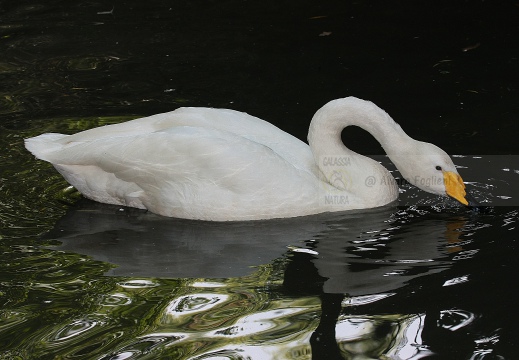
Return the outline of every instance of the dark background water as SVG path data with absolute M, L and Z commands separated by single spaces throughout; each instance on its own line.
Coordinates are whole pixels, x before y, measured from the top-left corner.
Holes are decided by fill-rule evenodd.
M 39 359 L 206 358 L 212 356 L 270 358 L 259 350 L 275 348 L 273 358 L 309 358 L 310 334 L 319 334 L 329 342 L 312 343 L 312 357 L 332 359 L 336 334 L 345 359 L 358 352 L 376 359 L 398 346 L 437 359 L 515 359 L 517 327 L 513 296 L 517 270 L 517 212 L 515 198 L 519 162 L 518 128 L 519 7 L 517 1 L 150 1 L 0 1 L 0 249 L 0 359 Z M 269 223 L 223 225 L 181 221 L 80 201 L 50 166 L 34 159 L 23 147 L 23 138 L 46 132 L 72 132 L 187 106 L 229 107 L 263 118 L 304 140 L 312 114 L 328 100 L 351 95 L 370 100 L 385 109 L 411 136 L 437 144 L 451 154 L 479 155 L 483 158 L 454 158 L 471 177 L 469 186 L 480 200 L 505 199 L 488 214 L 476 214 L 432 197 L 418 203 L 421 193 L 406 187 L 399 208 L 327 218 L 317 217 Z M 350 147 L 367 154 L 380 153 L 379 145 L 364 132 L 348 128 L 343 137 Z M 376 293 L 388 296 L 377 301 L 361 297 Z
M 172 110 L 180 105 L 230 107 L 267 119 L 300 138 L 305 140 L 307 126 L 314 111 L 331 99 L 352 95 L 374 101 L 401 123 L 410 135 L 434 142 L 451 153 L 474 154 L 516 154 L 519 49 L 516 45 L 519 29 L 519 8 L 515 1 L 302 1 L 295 4 L 290 1 L 152 1 L 48 1 L 44 4 L 27 1 L 4 1 L 0 6 L 2 104 L 3 125 L 19 119 L 60 116 L 125 115 L 145 115 Z M 358 144 L 366 152 L 378 152 L 374 142 L 356 141 L 356 132 L 349 143 Z

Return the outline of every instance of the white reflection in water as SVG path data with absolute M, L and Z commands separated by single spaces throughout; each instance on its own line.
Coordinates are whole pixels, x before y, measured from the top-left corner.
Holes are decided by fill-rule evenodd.
M 153 333 L 137 337 L 137 340 L 118 350 L 117 353 L 110 355 L 109 360 L 118 359 L 139 358 L 140 355 L 147 354 L 162 347 L 167 347 L 176 344 L 180 340 L 184 340 L 188 336 L 181 334 L 164 332 L 162 333 Z
M 198 312 L 207 311 L 221 303 L 226 301 L 229 297 L 228 295 L 215 294 L 209 293 L 199 293 L 190 295 L 182 296 L 172 301 L 166 309 L 166 315 L 174 317 L 190 315 Z
M 205 281 L 196 281 L 191 284 L 192 287 L 209 288 L 214 288 L 225 287 L 226 285 L 222 283 L 213 282 Z
M 501 226 L 505 227 L 511 224 L 514 224 L 517 220 L 518 211 L 513 211 L 509 213 L 508 213 L 504 219 L 503 220 L 503 225 Z M 514 227 L 510 228 L 512 229 L 516 228 Z
M 443 285 L 444 287 L 447 286 L 455 285 L 469 281 L 468 275 L 464 275 L 464 276 L 457 277 L 452 279 L 446 280 Z
M 186 338 L 186 335 L 178 333 L 170 332 L 161 332 L 159 333 L 153 333 L 145 335 L 138 337 L 138 339 L 154 342 L 163 341 L 178 341 L 178 340 Z
M 375 302 L 394 295 L 397 293 L 380 293 L 382 294 L 378 294 L 359 296 L 345 298 L 342 302 L 342 306 L 356 306 L 363 305 Z
M 117 354 L 111 357 L 110 360 L 121 360 L 128 359 L 139 353 L 136 351 L 124 351 L 124 352 Z
M 312 255 L 319 255 L 319 253 L 317 251 L 305 248 L 291 247 L 290 246 L 290 250 L 293 252 L 300 253 L 306 253 Z
M 124 294 L 120 293 L 116 293 L 114 294 L 110 294 L 103 297 L 101 304 L 103 306 L 119 306 L 130 305 L 132 302 L 131 298 Z
M 216 360 L 243 359 L 266 360 L 293 360 L 298 359 L 303 360 L 307 360 L 311 359 L 311 350 L 308 341 L 293 341 L 275 345 L 263 344 L 260 346 L 241 344 L 232 345 L 210 351 L 195 357 L 190 358 L 190 360 L 198 360 L 207 359 Z
M 392 348 L 387 353 L 388 358 L 415 360 L 425 357 L 430 356 L 432 353 L 423 345 L 421 336 L 425 319 L 425 314 L 418 314 L 420 315 L 413 316 L 404 321 L 403 325 L 399 330 L 395 337 L 398 340 Z
M 424 314 L 400 317 L 390 316 L 383 318 L 369 316 L 365 317 L 359 316 L 349 316 L 345 315 L 341 316 L 336 326 L 336 336 L 341 353 L 349 359 L 377 359 L 382 358 L 387 359 L 395 359 L 416 360 L 432 355 L 432 352 L 423 344 L 422 337 L 422 332 L 426 315 Z M 384 328 L 389 324 L 391 325 L 382 333 L 379 331 Z M 384 354 L 382 357 L 374 354 Z M 381 327 L 382 323 L 386 325 Z
M 90 330 L 99 325 L 102 325 L 103 323 L 97 320 L 87 319 L 80 319 L 82 320 L 77 320 L 69 324 L 57 331 L 57 333 L 49 340 L 52 342 L 60 342 L 67 341 L 80 335 Z
M 482 339 L 476 339 L 475 342 L 478 346 L 482 345 L 493 344 L 497 344 L 495 343 L 499 342 L 499 336 L 497 335 L 493 335 L 493 336 L 481 338 Z
M 440 326 L 451 331 L 455 331 L 473 322 L 476 316 L 472 313 L 467 311 L 456 309 L 451 309 L 449 310 L 444 310 L 440 312 Z
M 344 320 L 339 321 L 336 326 L 337 340 L 340 342 L 350 342 L 354 340 L 361 340 L 365 338 L 365 337 L 369 337 L 371 333 L 375 331 L 376 325 L 373 320 L 369 319 L 353 318 L 349 318 Z
M 146 288 L 158 286 L 159 284 L 156 283 L 150 280 L 142 279 L 132 279 L 134 280 L 130 280 L 123 282 L 118 283 L 119 286 L 126 288 Z
M 281 318 L 308 311 L 308 308 L 281 308 L 257 313 L 245 316 L 239 320 L 232 326 L 225 329 L 221 329 L 213 332 L 212 336 L 238 337 L 256 334 L 275 328 L 279 322 Z

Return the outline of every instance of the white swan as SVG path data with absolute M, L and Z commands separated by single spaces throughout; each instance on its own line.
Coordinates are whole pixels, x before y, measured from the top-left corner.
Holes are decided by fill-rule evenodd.
M 267 122 L 244 113 L 231 110 L 206 108 L 180 108 L 175 111 L 112 125 L 95 128 L 72 135 L 46 134 L 25 140 L 26 148 L 38 158 L 49 162 L 75 187 L 86 197 L 100 202 L 147 209 L 161 215 L 183 218 L 220 221 L 280 218 L 381 206 L 396 200 L 398 195 L 397 185 L 389 171 L 372 159 L 349 150 L 341 141 L 341 132 L 346 126 L 355 125 L 368 131 L 379 141 L 389 157 L 406 180 L 424 190 L 435 194 L 451 196 L 466 205 L 464 184 L 449 156 L 442 150 L 434 145 L 411 139 L 388 114 L 372 103 L 352 97 L 331 101 L 317 111 L 311 122 L 308 137 L 308 145 Z

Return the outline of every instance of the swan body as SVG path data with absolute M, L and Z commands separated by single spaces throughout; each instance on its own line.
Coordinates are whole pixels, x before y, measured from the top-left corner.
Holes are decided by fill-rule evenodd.
M 38 158 L 52 163 L 65 179 L 86 197 L 96 201 L 145 209 L 164 216 L 215 221 L 246 220 L 293 217 L 325 212 L 378 207 L 397 200 L 398 190 L 395 180 L 387 169 L 374 160 L 351 151 L 341 141 L 341 131 L 347 126 L 356 125 L 370 132 L 380 143 L 406 180 L 426 191 L 442 195 L 448 195 L 467 205 L 463 182 L 449 156 L 436 146 L 412 139 L 381 109 L 372 103 L 352 97 L 330 101 L 317 112 L 311 122 L 308 137 L 309 145 L 263 120 L 235 110 L 204 108 L 180 108 L 174 111 L 117 124 L 99 127 L 71 135 L 49 133 L 25 140 L 26 148 Z

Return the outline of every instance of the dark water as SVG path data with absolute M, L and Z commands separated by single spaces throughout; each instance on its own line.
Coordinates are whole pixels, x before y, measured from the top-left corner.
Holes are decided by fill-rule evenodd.
M 466 1 L 283 2 L 234 1 L 172 1 L 96 1 L 9 1 L 0 3 L 0 252 L 0 359 L 516 359 L 518 330 L 515 306 L 519 169 L 517 137 L 519 7 L 513 2 Z M 433 142 L 452 154 L 463 154 L 454 159 L 474 196 L 489 209 L 478 213 L 403 185 L 400 202 L 382 209 L 293 219 L 225 224 L 169 219 L 144 212 L 97 204 L 81 199 L 49 165 L 36 160 L 23 149 L 23 139 L 44 132 L 69 133 L 173 109 L 182 105 L 229 107 L 259 116 L 304 140 L 312 113 L 330 99 L 351 95 L 370 99 L 388 111 L 412 137 Z M 353 148 L 364 153 L 378 153 L 379 147 L 362 132 L 347 130 L 343 137 Z

